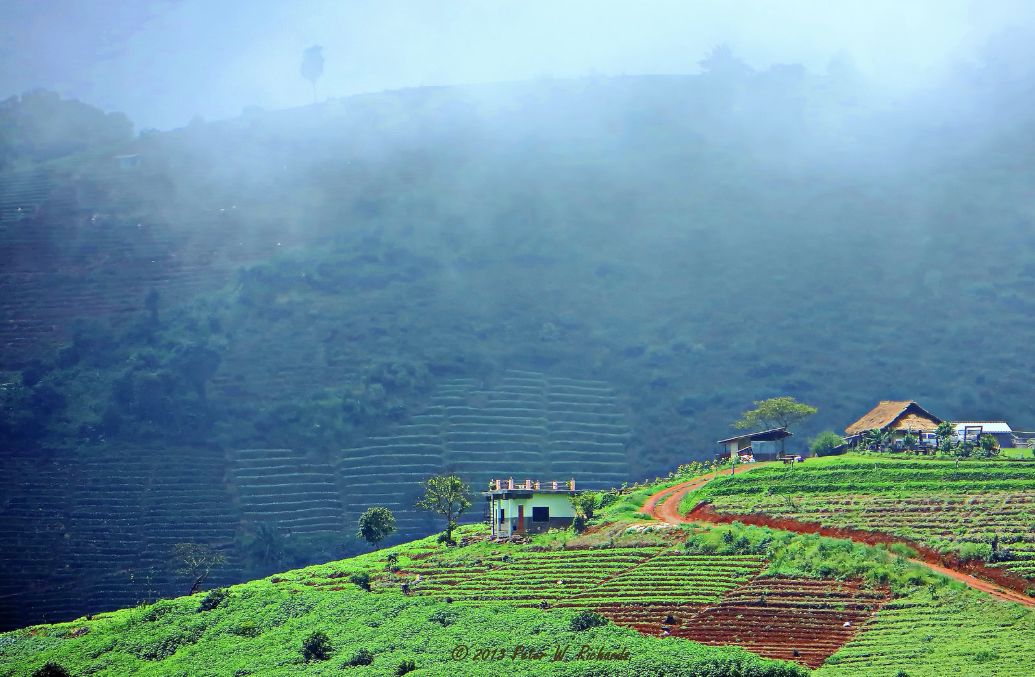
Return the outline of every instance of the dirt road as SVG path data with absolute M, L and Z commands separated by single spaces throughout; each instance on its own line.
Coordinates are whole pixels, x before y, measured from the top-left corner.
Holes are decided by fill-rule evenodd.
M 685 517 L 679 513 L 679 504 L 685 495 L 703 486 L 717 477 L 731 475 L 727 470 L 715 473 L 711 473 L 660 491 L 650 497 L 639 511 L 661 521 L 672 524 L 701 522 L 716 523 L 729 520 L 718 520 L 713 511 L 695 511 L 695 517 Z M 1000 599 L 1035 608 L 1035 598 L 934 562 L 917 559 L 909 559 L 912 563 L 925 566 L 943 575 L 963 583 L 972 588 L 989 594 Z M 780 528 L 801 533 L 822 533 L 822 529 L 815 525 L 782 519 Z M 766 462 L 747 466 L 739 466 L 738 473 L 766 465 Z M 848 535 L 849 541 L 866 542 Z

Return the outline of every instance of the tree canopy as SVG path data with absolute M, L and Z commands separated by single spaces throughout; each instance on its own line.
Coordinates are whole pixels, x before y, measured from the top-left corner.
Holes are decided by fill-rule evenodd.
M 392 512 L 388 508 L 381 506 L 374 506 L 367 509 L 360 517 L 358 535 L 372 545 L 375 545 L 396 531 L 396 521 Z
M 452 542 L 452 531 L 456 525 L 456 519 L 471 506 L 470 489 L 458 475 L 438 475 L 430 478 L 424 482 L 424 495 L 417 503 L 416 507 L 443 515 L 447 521 L 444 535 L 446 542 Z
M 744 412 L 739 420 L 734 423 L 733 427 L 740 429 L 789 427 L 817 413 L 818 409 L 813 406 L 798 402 L 795 398 L 788 396 L 782 396 L 754 402 L 755 408 Z

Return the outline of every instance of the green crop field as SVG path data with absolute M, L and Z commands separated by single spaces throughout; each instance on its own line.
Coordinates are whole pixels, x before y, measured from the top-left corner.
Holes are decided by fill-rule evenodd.
M 956 465 L 953 461 L 881 459 L 870 456 L 851 456 L 812 460 L 799 466 L 771 466 L 746 474 L 718 480 L 684 499 L 683 509 L 707 499 L 718 512 L 729 514 L 763 513 L 770 516 L 819 523 L 825 526 L 880 531 L 962 556 L 981 559 L 992 565 L 1025 577 L 1035 577 L 1035 464 L 997 461 L 967 461 Z
M 1019 677 L 1030 675 L 1032 670 L 1032 638 L 1035 633 L 1035 614 L 1016 605 L 1002 604 L 973 591 L 949 591 L 925 589 L 891 602 L 882 608 L 865 631 L 835 654 L 816 673 L 817 677 L 889 677 L 897 674 L 912 677 Z
M 1029 648 L 1035 627 L 1035 610 L 973 590 L 906 559 L 916 553 L 902 545 L 872 547 L 846 540 L 745 525 L 652 525 L 630 518 L 651 493 L 701 472 L 694 468 L 611 497 L 589 532 L 555 531 L 525 543 L 491 541 L 484 526 L 460 526 L 461 546 L 445 546 L 432 537 L 219 590 L 50 625 L 34 626 L 0 635 L 0 676 L 28 677 L 49 661 L 75 674 L 206 675 L 371 674 L 657 675 L 873 677 L 1018 676 L 1035 669 Z M 1002 546 L 1022 553 L 1024 531 L 1031 523 L 1031 465 L 1012 462 L 949 463 L 859 456 L 813 461 L 793 467 L 771 466 L 715 480 L 693 495 L 726 510 L 764 509 L 777 515 L 789 504 L 855 527 L 868 523 L 921 540 L 965 544 L 980 534 L 997 533 Z M 613 652 L 612 657 L 577 655 L 583 645 Z

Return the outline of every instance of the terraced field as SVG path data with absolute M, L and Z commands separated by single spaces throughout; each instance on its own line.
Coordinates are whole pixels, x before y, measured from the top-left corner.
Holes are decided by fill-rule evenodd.
M 616 624 L 649 635 L 671 635 L 718 646 L 736 644 L 762 656 L 785 659 L 815 668 L 853 637 L 891 596 L 887 588 L 867 588 L 858 582 L 775 577 L 762 575 L 767 563 L 760 555 L 687 555 L 681 545 L 540 551 L 495 544 L 470 555 L 429 551 L 425 554 L 410 553 L 408 563 L 394 575 L 376 574 L 374 591 L 394 591 L 405 581 L 411 594 L 431 597 L 456 604 L 506 601 L 522 607 L 565 608 L 596 611 Z M 344 572 L 325 571 L 323 576 L 277 581 L 330 591 L 351 589 Z
M 998 545 L 1000 561 L 991 561 L 991 565 L 1028 578 L 1035 578 L 1035 490 L 1021 491 L 999 491 L 980 494 L 923 492 L 904 496 L 896 493 L 847 495 L 822 493 L 793 496 L 725 496 L 714 498 L 713 507 L 720 512 L 730 514 L 765 513 L 772 516 L 819 523 L 825 526 L 858 528 L 888 533 L 944 550 L 968 552 L 967 544 L 982 547 L 968 551 L 990 554 L 993 541 Z
M 761 571 L 763 564 L 760 557 L 748 555 L 722 556 L 686 555 L 676 551 L 665 551 L 657 556 L 595 587 L 573 597 L 572 601 L 580 605 L 594 607 L 611 603 L 628 604 L 663 603 L 690 604 L 704 604 L 718 602 L 724 594 L 742 584 Z
M 685 497 L 680 507 L 684 511 L 705 500 L 719 513 L 728 515 L 763 514 L 776 518 L 788 518 L 838 528 L 854 528 L 887 533 L 953 554 L 987 559 L 989 564 L 1031 579 L 1035 572 L 1035 463 L 1011 461 L 967 461 L 907 460 L 889 458 L 850 456 L 811 460 L 803 466 L 770 466 L 730 478 L 722 478 Z
M 28 458 L 9 460 L 0 479 L 0 527 L 6 546 L 0 550 L 0 565 L 5 573 L 0 584 L 0 624 L 7 628 L 41 619 L 62 620 L 185 592 L 184 580 L 176 574 L 171 546 L 179 542 L 203 543 L 225 551 L 228 563 L 210 579 L 213 585 L 239 580 L 240 568 L 230 549 L 239 519 L 223 484 L 225 463 L 220 452 L 187 449 L 165 454 L 143 454 L 138 450 L 109 450 L 106 454 L 58 456 L 46 463 Z
M 805 579 L 757 578 L 729 593 L 716 605 L 705 608 L 694 616 L 679 619 L 679 624 L 670 630 L 671 634 L 707 644 L 724 645 L 732 643 L 764 656 L 802 662 L 815 669 L 854 636 L 890 597 L 888 589 L 865 589 L 857 582 L 840 582 Z
M 342 530 L 342 508 L 337 486 L 329 465 L 304 453 L 289 449 L 241 449 L 232 453 L 231 477 L 239 498 L 242 514 L 247 522 L 273 524 L 283 535 L 300 534 L 337 533 Z
M 885 604 L 865 630 L 833 655 L 816 673 L 817 677 L 883 677 L 905 673 L 910 677 L 1024 677 L 1031 674 L 1031 639 L 1035 634 L 1035 614 L 1017 605 L 1005 604 L 968 590 L 923 590 Z
M 625 446 L 630 431 L 617 394 L 604 382 L 545 376 L 537 372 L 508 370 L 497 383 L 487 386 L 472 379 L 451 379 L 439 386 L 429 399 L 428 407 L 405 424 L 396 425 L 389 434 L 367 438 L 363 446 L 342 450 L 335 461 L 348 520 L 354 520 L 370 505 L 385 505 L 394 511 L 400 530 L 396 539 L 426 533 L 433 523 L 428 515 L 413 507 L 421 491 L 420 482 L 432 474 L 446 471 L 460 473 L 476 492 L 495 477 L 576 479 L 580 488 L 606 488 L 628 479 L 629 469 Z M 475 521 L 482 519 L 482 506 L 478 503 L 466 518 Z
M 591 607 L 595 598 L 591 593 L 601 586 L 631 572 L 660 554 L 663 548 L 616 548 L 607 550 L 580 550 L 549 552 L 519 552 L 470 562 L 442 563 L 431 560 L 409 567 L 402 573 L 413 581 L 412 588 L 415 592 L 442 598 L 449 597 L 456 601 L 501 600 L 534 607 L 544 601 L 553 605 Z

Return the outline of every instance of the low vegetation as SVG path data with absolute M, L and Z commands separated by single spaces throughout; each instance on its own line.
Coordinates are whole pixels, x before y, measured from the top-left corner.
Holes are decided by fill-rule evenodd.
M 853 455 L 809 461 L 806 466 L 771 466 L 742 475 L 716 480 L 701 490 L 688 495 L 681 506 L 685 511 L 707 499 L 716 511 L 732 515 L 760 513 L 779 518 L 790 518 L 831 527 L 865 529 L 904 538 L 965 559 L 976 559 L 1025 577 L 1035 578 L 1035 489 L 1035 464 L 972 460 L 962 464 L 946 460 L 901 460 L 869 455 Z

